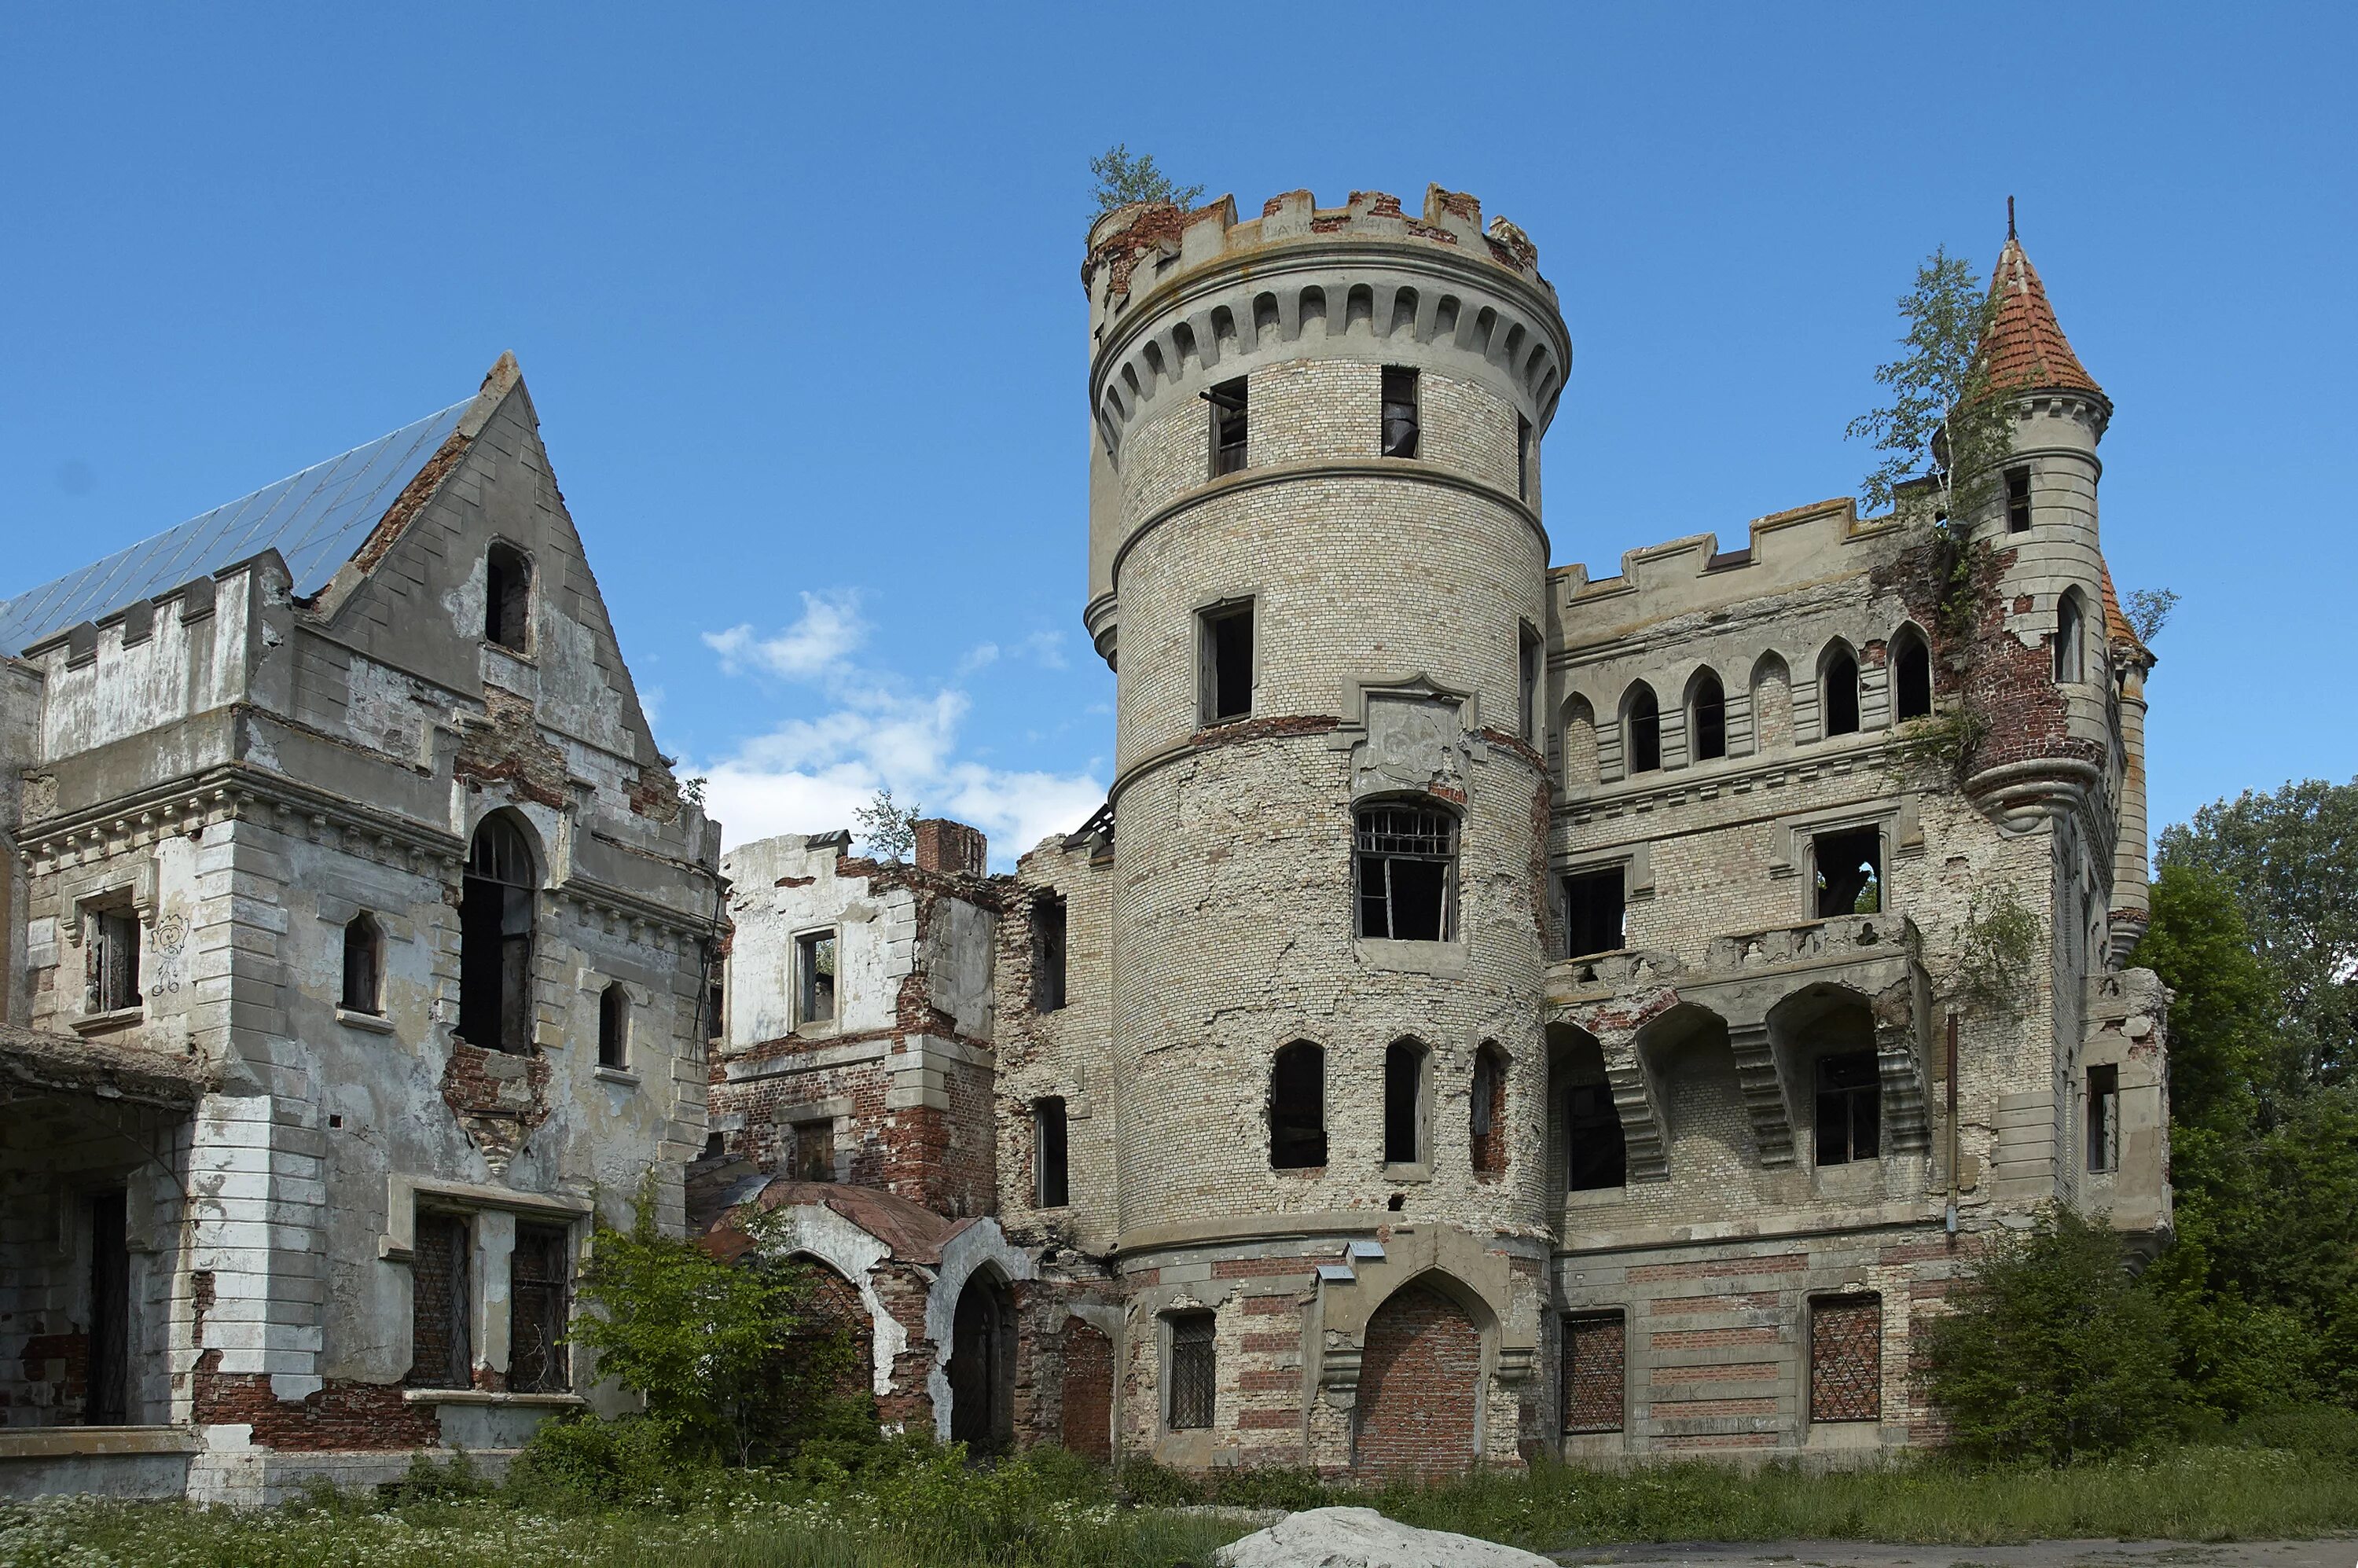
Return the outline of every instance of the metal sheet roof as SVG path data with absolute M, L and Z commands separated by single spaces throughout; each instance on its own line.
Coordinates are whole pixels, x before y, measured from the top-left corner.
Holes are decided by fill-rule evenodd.
M 0 603 L 0 650 L 15 654 L 83 622 L 94 620 L 275 547 L 287 562 L 297 596 L 316 594 L 352 557 L 394 501 L 454 431 L 471 401 L 466 400 Z

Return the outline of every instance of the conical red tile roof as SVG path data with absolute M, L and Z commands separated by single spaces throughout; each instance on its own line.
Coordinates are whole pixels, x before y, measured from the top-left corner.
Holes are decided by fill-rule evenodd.
M 1995 310 L 1984 350 L 1989 362 L 1991 388 L 1997 391 L 2070 390 L 2104 395 L 2072 351 L 2061 328 L 2038 275 L 2011 230 L 1989 286 Z

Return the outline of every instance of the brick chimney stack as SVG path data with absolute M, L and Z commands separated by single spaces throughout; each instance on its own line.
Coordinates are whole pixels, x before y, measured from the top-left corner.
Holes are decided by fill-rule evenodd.
M 920 871 L 983 876 L 987 869 L 987 837 L 979 829 L 949 818 L 919 819 L 914 825 L 914 863 Z

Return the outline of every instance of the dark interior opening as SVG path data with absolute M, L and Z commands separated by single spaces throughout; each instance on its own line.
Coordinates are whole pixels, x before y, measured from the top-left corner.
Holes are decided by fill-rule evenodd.
M 1248 436 L 1248 379 L 1240 377 L 1213 386 L 1205 395 L 1212 406 L 1212 472 L 1213 478 L 1243 470 L 1247 467 Z
M 1382 370 L 1382 456 L 1389 458 L 1413 459 L 1418 455 L 1420 429 L 1418 373 L 1412 368 L 1388 366 Z
M 1395 1042 L 1387 1048 L 1385 1065 L 1384 1161 L 1388 1163 L 1414 1163 L 1421 1158 L 1422 1085 L 1424 1052 L 1412 1042 Z
M 1818 1060 L 1816 1106 L 1817 1164 L 1826 1166 L 1875 1159 L 1879 1154 L 1880 1085 L 1877 1054 L 1870 1049 L 1821 1056 Z
M 1272 1064 L 1270 1104 L 1271 1164 L 1273 1169 L 1306 1169 L 1322 1167 L 1327 1162 L 1327 1142 L 1324 1121 L 1324 1050 L 1309 1042 L 1295 1042 L 1279 1050 Z
M 1899 638 L 1892 654 L 1897 718 L 1902 720 L 1929 717 L 1932 710 L 1929 649 L 1923 641 L 1911 633 Z
M 495 543 L 486 554 L 486 579 L 485 640 L 522 654 L 530 651 L 531 566 L 525 557 L 512 546 Z
M 1630 699 L 1628 709 L 1627 729 L 1628 750 L 1628 773 L 1633 774 L 1659 770 L 1661 764 L 1659 702 L 1651 689 L 1640 688 Z
M 1814 839 L 1816 914 L 1820 917 L 1880 913 L 1880 866 L 1881 836 L 1878 827 L 1871 827 L 1819 835 Z
M 118 1189 L 93 1194 L 90 1201 L 91 1292 L 85 1423 L 94 1425 L 123 1425 L 128 1422 L 130 1296 L 126 1193 Z
M 1206 723 L 1223 722 L 1249 715 L 1251 708 L 1254 624 L 1252 605 L 1249 602 L 1207 612 L 1204 618 L 1206 694 L 1204 719 Z
M 1069 1204 L 1066 1105 L 1062 1097 L 1046 1097 L 1034 1103 L 1036 1185 L 1035 1204 L 1042 1208 L 1064 1207 Z
M 1032 983 L 1033 1009 L 1041 1013 L 1057 1011 L 1065 1006 L 1067 914 L 1067 902 L 1060 896 L 1044 895 L 1034 900 L 1032 908 Z
M 1567 1190 L 1581 1191 L 1617 1188 L 1627 1184 L 1626 1144 L 1622 1127 L 1608 1084 L 1574 1084 L 1565 1090 L 1564 1122 L 1567 1156 Z
M 520 831 L 503 816 L 488 817 L 477 830 L 462 881 L 460 1035 L 471 1045 L 507 1052 L 524 1052 L 531 1042 L 533 933 L 535 897 L 533 857 Z
M 1725 692 L 1722 683 L 1714 674 L 1706 673 L 1697 680 L 1693 695 L 1691 733 L 1693 756 L 1698 761 L 1719 759 L 1726 754 Z
M 1823 676 L 1824 733 L 1829 737 L 1857 732 L 1860 728 L 1859 681 L 1856 659 L 1845 649 L 1837 651 L 1827 659 Z
M 1618 950 L 1624 946 L 1625 869 L 1617 865 L 1607 869 L 1568 875 L 1563 880 L 1566 918 L 1566 957 L 1571 957 Z
M 2028 531 L 2031 524 L 2030 473 L 2028 468 L 2017 467 L 2006 470 L 2005 476 L 2007 523 L 2010 533 Z

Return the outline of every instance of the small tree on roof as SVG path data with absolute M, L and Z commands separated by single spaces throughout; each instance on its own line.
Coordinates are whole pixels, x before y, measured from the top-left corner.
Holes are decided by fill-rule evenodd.
M 1164 201 L 1188 208 L 1202 198 L 1206 188 L 1202 184 L 1178 187 L 1157 166 L 1152 154 L 1131 157 L 1124 143 L 1118 143 L 1090 161 L 1090 170 L 1097 182 L 1092 192 L 1093 221 L 1122 206 L 1138 201 Z
M 1897 301 L 1907 330 L 1898 341 L 1907 351 L 1877 370 L 1876 380 L 1890 393 L 1890 402 L 1852 420 L 1845 432 L 1852 438 L 1870 438 L 1886 458 L 1865 476 L 1861 487 L 1870 506 L 1886 509 L 1899 504 L 1912 480 L 1928 476 L 1933 509 L 1939 518 L 1962 521 L 1976 514 L 1992 495 L 2010 444 L 2009 415 L 1982 352 L 1995 308 L 1991 297 L 1976 283 L 1973 265 L 1939 248 L 1919 266 L 1913 289 Z

